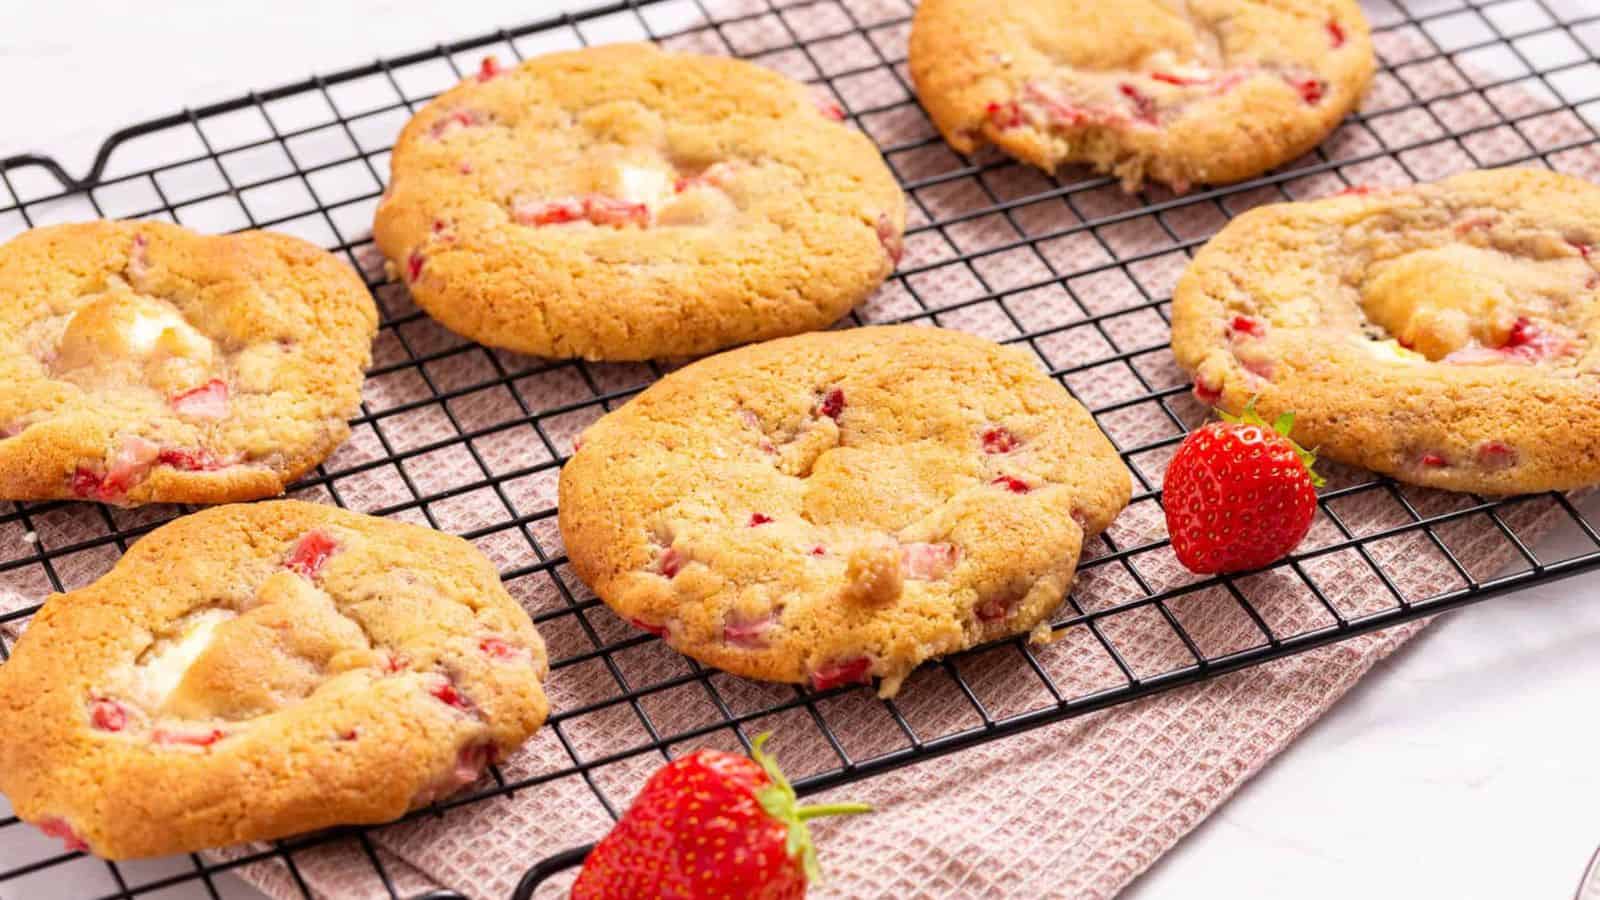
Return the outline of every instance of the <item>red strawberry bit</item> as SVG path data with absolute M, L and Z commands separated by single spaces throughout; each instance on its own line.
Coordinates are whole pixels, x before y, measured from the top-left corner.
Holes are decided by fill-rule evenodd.
M 827 555 L 827 551 L 825 546 L 819 544 L 810 548 L 809 555 L 816 557 L 823 557 Z
M 868 812 L 860 803 L 801 807 L 787 779 L 763 747 L 768 735 L 757 736 L 751 758 L 714 750 L 699 750 L 670 762 L 650 777 L 617 825 L 588 855 L 570 893 L 571 900 L 613 900 L 745 898 L 749 900 L 799 900 L 822 877 L 806 821 L 824 816 Z
M 1420 464 L 1425 467 L 1440 468 L 1448 466 L 1448 461 L 1441 455 L 1434 453 L 1425 453 L 1420 458 Z
M 97 698 L 92 701 L 90 709 L 90 718 L 92 726 L 99 730 L 111 732 L 121 732 L 127 725 L 127 713 L 123 705 L 116 701 L 108 698 Z
M 1375 192 L 1376 188 L 1368 185 L 1353 185 L 1344 188 L 1333 196 L 1366 196 Z
M 489 81 L 501 74 L 503 72 L 495 56 L 489 55 L 482 58 L 476 78 L 480 83 Z
M 1305 537 L 1316 512 L 1318 479 L 1310 467 L 1315 457 L 1288 439 L 1295 419 L 1288 413 L 1269 426 L 1248 407 L 1244 415 L 1209 424 L 1187 435 L 1169 463 L 1164 480 L 1163 508 L 1173 550 L 1181 564 L 1199 575 L 1239 571 L 1264 567 L 1290 552 Z
M 407 278 L 408 282 L 416 282 L 419 278 L 422 272 L 425 260 L 424 256 L 419 251 L 413 250 L 407 258 Z
M 519 202 L 513 206 L 512 213 L 514 220 L 521 224 L 539 226 L 569 223 L 585 219 L 583 201 L 575 198 L 534 203 Z
M 981 440 L 984 452 L 988 454 L 1004 454 L 1012 452 L 1020 445 L 1020 441 L 1008 430 L 999 426 L 987 428 L 982 434 Z
M 749 527 L 755 527 L 770 523 L 774 521 L 771 516 L 758 512 L 752 514 L 748 521 Z
M 1009 618 L 1024 596 L 1015 592 L 1007 592 L 986 599 L 976 608 L 976 616 L 980 622 L 989 623 L 1003 621 Z
M 846 116 L 845 110 L 834 99 L 819 96 L 815 98 L 816 109 L 825 117 L 837 121 L 843 121 Z
M 766 646 L 766 634 L 776 623 L 776 616 L 770 613 L 759 618 L 743 621 L 727 620 L 723 628 L 723 638 L 725 642 L 743 649 L 754 649 Z
M 390 653 L 386 655 L 383 665 L 383 671 L 387 674 L 395 674 L 404 670 L 409 667 L 410 663 L 409 658 L 403 655 Z
M 1138 121 L 1151 125 L 1157 124 L 1157 108 L 1153 99 L 1146 95 L 1131 84 L 1123 83 L 1118 85 L 1120 93 L 1131 101 L 1135 110 L 1135 117 Z
M 491 636 L 482 639 L 479 643 L 479 650 L 492 659 L 503 660 L 512 660 L 527 657 L 527 649 L 497 637 Z
M 832 388 L 825 393 L 818 409 L 821 415 L 838 421 L 847 404 L 843 391 L 839 388 Z
M 457 110 L 432 123 L 429 129 L 429 136 L 435 139 L 441 139 L 453 131 L 476 126 L 483 124 L 486 120 L 480 113 L 470 110 Z
M 473 165 L 468 161 L 461 161 L 458 165 L 458 172 L 463 175 L 469 175 L 473 173 L 474 169 Z
M 1259 320 L 1248 316 L 1236 315 L 1230 323 L 1230 330 L 1235 336 L 1242 335 L 1259 338 L 1264 336 L 1266 332 L 1265 325 Z
M 589 221 L 597 225 L 612 225 L 617 226 L 630 225 L 647 226 L 650 222 L 650 213 L 648 205 L 596 195 L 585 199 L 585 213 Z
M 227 465 L 208 449 L 165 448 L 160 451 L 157 460 L 158 464 L 185 471 L 216 471 Z
M 875 228 L 878 239 L 892 263 L 897 265 L 903 257 L 904 251 L 903 235 L 899 233 L 886 214 L 880 214 L 876 222 Z
M 442 678 L 428 688 L 428 693 L 436 699 L 450 707 L 463 711 L 470 711 L 472 706 L 469 700 L 447 679 Z
M 1470 346 L 1455 351 L 1444 357 L 1443 362 L 1457 365 L 1498 364 L 1531 364 L 1566 354 L 1574 348 L 1573 341 L 1562 335 L 1541 327 L 1526 317 L 1518 317 L 1509 332 L 1506 343 L 1497 348 Z
M 686 561 L 684 555 L 674 547 L 668 547 L 661 554 L 658 561 L 660 573 L 669 579 L 677 575 Z
M 1336 20 L 1331 20 L 1327 23 L 1326 27 L 1330 37 L 1332 47 L 1336 49 L 1341 47 L 1346 43 L 1347 37 L 1343 26 Z
M 863 655 L 831 663 L 814 670 L 809 677 L 813 690 L 821 691 L 846 685 L 868 683 L 873 660 Z
M 423 788 L 411 803 L 412 808 L 427 806 L 453 794 L 477 781 L 489 764 L 493 763 L 497 756 L 497 747 L 491 743 L 469 745 L 462 748 L 450 768 Z
M 1583 259 L 1589 259 L 1592 249 L 1592 244 L 1581 242 L 1576 240 L 1568 239 L 1567 243 L 1575 249 Z
M 284 563 L 285 567 L 310 580 L 315 580 L 326 563 L 338 549 L 338 544 L 330 535 L 319 529 L 308 532 L 298 541 Z
M 1002 475 L 991 481 L 991 485 L 1001 486 L 1012 493 L 1025 494 L 1029 492 L 1032 488 L 1025 482 L 1012 476 L 1006 475 Z
M 102 479 L 100 475 L 84 467 L 78 467 L 71 477 L 69 484 L 74 495 L 84 499 L 98 499 Z
M 1177 86 L 1186 86 L 1204 83 L 1205 79 L 1193 79 L 1166 72 L 1153 72 L 1149 77 L 1153 80 Z
M 900 562 L 902 573 L 907 579 L 931 581 L 943 578 L 953 571 L 959 559 L 960 551 L 956 545 L 949 543 L 931 543 L 915 542 L 902 545 Z
M 1309 105 L 1316 105 L 1326 96 L 1327 84 L 1319 79 L 1307 77 L 1302 79 L 1298 79 L 1286 76 L 1285 78 L 1289 85 L 1297 91 L 1305 103 Z
M 647 632 L 659 638 L 667 638 L 669 631 L 666 625 L 655 625 L 637 618 L 629 618 L 629 623 L 639 629 Z
M 1477 451 L 1478 462 L 1487 469 L 1498 470 L 1509 468 L 1516 465 L 1518 461 L 1518 453 L 1514 448 L 1500 441 L 1491 441 L 1481 444 Z
M 1222 399 L 1222 387 L 1218 385 L 1213 385 L 1196 378 L 1192 391 L 1195 398 L 1202 403 L 1208 406 L 1215 406 Z
M 179 415 L 197 419 L 214 420 L 225 419 L 229 411 L 229 389 L 226 383 L 219 379 L 212 379 L 202 386 L 174 395 L 170 401 L 173 408 Z
M 158 728 L 152 733 L 152 739 L 157 745 L 169 747 L 184 747 L 207 748 L 224 738 L 226 734 L 221 728 L 204 728 L 196 729 L 188 728 L 177 730 Z
M 68 851 L 79 852 L 88 852 L 90 848 L 80 835 L 63 819 L 55 816 L 37 821 L 34 825 L 46 836 L 60 840 Z
M 359 736 L 359 729 L 352 728 L 340 732 L 338 735 L 339 740 L 348 742 L 356 740 Z
M 1024 117 L 1020 105 L 1014 101 L 1009 101 L 1003 104 L 992 102 L 987 105 L 986 110 L 988 118 L 997 128 L 1004 130 L 1019 127 L 1024 124 Z
M 86 499 L 114 502 L 122 499 L 130 488 L 142 480 L 159 457 L 160 449 L 157 445 L 141 437 L 131 436 L 123 439 L 118 451 L 111 461 L 105 474 L 99 474 L 86 467 L 77 467 L 70 481 L 70 488 L 76 496 Z

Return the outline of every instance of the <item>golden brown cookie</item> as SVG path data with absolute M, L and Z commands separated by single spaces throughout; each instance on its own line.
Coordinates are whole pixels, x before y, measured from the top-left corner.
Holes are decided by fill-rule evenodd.
M 1249 178 L 1310 151 L 1358 102 L 1376 66 L 1369 30 L 1356 0 L 923 0 L 915 14 L 908 61 L 920 100 L 950 145 L 967 154 L 987 143 L 1049 172 L 1066 163 L 1086 163 L 1121 180 L 1130 191 L 1149 178 L 1182 191 L 1197 183 L 1225 183 Z
M 505 592 L 491 564 L 463 539 L 308 502 L 280 501 L 221 507 L 181 518 L 140 539 L 107 575 L 85 588 L 49 598 L 0 670 L 0 787 L 19 817 L 81 849 L 112 859 L 161 855 L 281 836 L 336 825 L 388 821 L 474 782 L 488 763 L 513 751 L 543 722 L 548 708 L 540 683 L 548 671 L 543 643 L 524 610 Z
M 1087 412 L 1023 352 L 953 331 L 899 325 L 803 335 L 730 351 L 674 372 L 592 426 L 560 475 L 559 525 L 574 569 L 618 614 L 700 661 L 743 676 L 826 687 L 880 677 L 882 694 L 893 695 L 910 671 L 926 659 L 1045 625 L 1071 583 L 1083 541 L 1107 527 L 1131 495 L 1128 471 Z
M 804 86 L 757 65 L 726 58 L 662 52 L 649 45 L 627 44 L 551 54 L 505 70 L 488 61 L 482 72 L 436 98 L 408 123 L 394 149 L 389 189 L 375 216 L 374 237 L 420 306 L 450 329 L 483 343 L 547 357 L 629 360 L 700 354 L 736 344 L 821 328 L 839 319 L 883 282 L 899 257 L 905 220 L 905 198 L 870 140 L 837 121 L 843 115 L 833 103 L 818 104 Z
M 1600 481 L 1600 258 L 1600 187 L 1574 177 L 1529 168 L 1471 172 L 1428 185 L 1384 190 L 1358 189 L 1333 198 L 1257 208 L 1235 219 L 1200 252 L 1180 280 L 1173 298 L 1173 349 L 1179 363 L 1194 374 L 1197 397 L 1229 411 L 1239 412 L 1253 396 L 1266 419 L 1294 410 L 1294 439 L 1331 458 L 1432 487 L 1497 494 L 1575 487 Z
M 355 412 L 378 318 L 371 296 L 354 270 L 301 239 L 262 231 L 208 237 L 164 222 L 100 222 L 35 228 L 0 246 L 0 381 L 10 389 L 0 392 L 0 499 L 77 498 L 129 506 L 153 502 L 215 503 L 273 495 L 325 458 L 348 434 L 347 417 Z

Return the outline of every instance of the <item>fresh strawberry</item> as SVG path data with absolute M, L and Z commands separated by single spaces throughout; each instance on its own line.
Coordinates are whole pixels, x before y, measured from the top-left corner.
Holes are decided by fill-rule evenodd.
M 1171 460 L 1165 477 L 1163 505 L 1172 546 L 1180 562 L 1193 572 L 1207 574 L 1261 568 L 1288 554 L 1305 537 L 1315 514 L 1317 498 L 1314 488 L 1324 482 L 1312 469 L 1316 456 L 1288 438 L 1294 422 L 1293 413 L 1285 413 L 1270 426 L 1255 413 L 1252 404 L 1240 418 L 1222 414 L 1223 421 L 1208 424 L 1187 436 Z
M 628 900 L 669 897 L 681 900 L 736 897 L 751 900 L 792 900 L 803 897 L 807 886 L 821 877 L 806 821 L 820 816 L 868 812 L 867 805 L 848 803 L 803 807 L 772 757 L 761 750 L 768 734 L 756 737 L 751 758 L 713 750 L 700 750 L 670 762 L 651 777 L 620 821 L 588 856 L 571 892 L 572 900 Z

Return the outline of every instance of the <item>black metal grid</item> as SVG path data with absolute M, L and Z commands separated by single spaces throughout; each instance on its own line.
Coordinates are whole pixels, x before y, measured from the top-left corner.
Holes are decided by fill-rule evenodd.
M 346 256 L 366 274 L 384 312 L 379 341 L 394 351 L 371 370 L 369 380 L 405 375 L 421 386 L 415 398 L 361 411 L 352 428 L 376 441 L 370 459 L 326 464 L 297 491 L 346 505 L 339 486 L 352 476 L 380 468 L 396 471 L 409 496 L 363 510 L 441 525 L 437 511 L 450 501 L 491 496 L 507 514 L 492 523 L 457 530 L 478 541 L 508 532 L 525 539 L 538 558 L 502 571 L 506 580 L 543 579 L 560 600 L 534 616 L 543 631 L 571 627 L 589 646 L 551 659 L 555 671 L 597 662 L 617 691 L 595 703 L 557 709 L 549 723 L 569 761 L 562 769 L 515 780 L 494 769 L 493 783 L 411 816 L 435 815 L 566 777 L 580 776 L 612 817 L 621 805 L 596 782 L 596 771 L 621 760 L 663 758 L 669 750 L 722 731 L 747 744 L 756 721 L 787 711 L 807 717 L 830 749 L 834 762 L 797 780 L 807 794 L 1077 715 L 1430 615 L 1600 565 L 1600 535 L 1569 498 L 1555 494 L 1501 500 L 1456 496 L 1447 501 L 1364 473 L 1342 472 L 1320 496 L 1322 541 L 1277 566 L 1327 615 L 1323 624 L 1286 631 L 1269 624 L 1245 576 L 1154 583 L 1137 561 L 1166 547 L 1165 539 L 1128 541 L 1113 535 L 1085 555 L 1084 576 L 1112 570 L 1135 586 L 1130 598 L 1088 609 L 1076 592 L 1055 619 L 1055 630 L 1092 641 L 1114 665 L 1116 684 L 1073 691 L 1020 639 L 1000 644 L 1049 696 L 1041 705 L 1002 715 L 962 674 L 967 660 L 997 651 L 983 647 L 924 668 L 972 708 L 975 725 L 936 735 L 922 734 L 894 700 L 880 703 L 904 741 L 890 752 L 851 756 L 830 718 L 828 700 L 863 690 L 790 690 L 740 712 L 726 699 L 728 677 L 690 665 L 680 674 L 631 685 L 619 656 L 657 640 L 622 628 L 564 572 L 564 558 L 550 550 L 555 508 L 511 497 L 513 481 L 557 470 L 578 427 L 637 393 L 661 370 L 526 359 L 460 343 L 435 348 L 414 336 L 425 317 L 396 300 L 374 267 L 367 227 L 385 175 L 389 142 L 412 111 L 492 52 L 507 58 L 618 38 L 647 38 L 754 58 L 817 83 L 840 100 L 854 123 L 876 139 L 880 123 L 920 117 L 904 71 L 903 38 L 911 10 L 902 0 L 741 0 L 732 8 L 712 0 L 638 0 L 498 32 L 249 95 L 124 129 L 106 140 L 88 176 L 76 180 L 52 159 L 32 155 L 0 160 L 0 236 L 65 218 L 160 216 L 209 231 L 261 226 L 300 233 Z M 912 199 L 911 253 L 891 283 L 915 308 L 875 320 L 959 322 L 976 307 L 1002 310 L 1009 341 L 1035 350 L 1069 390 L 1113 371 L 1133 388 L 1114 402 L 1089 404 L 1136 475 L 1133 509 L 1156 510 L 1164 456 L 1205 413 L 1170 374 L 1165 344 L 1126 345 L 1116 325 L 1129 316 L 1167 316 L 1167 297 L 1143 285 L 1139 265 L 1194 251 L 1217 226 L 1249 205 L 1325 192 L 1367 177 L 1427 180 L 1418 152 L 1444 147 L 1471 166 L 1532 163 L 1572 169 L 1574 155 L 1599 144 L 1594 51 L 1600 44 L 1600 14 L 1581 0 L 1369 2 L 1383 64 L 1377 82 L 1393 100 L 1349 119 L 1340 133 L 1355 138 L 1251 182 L 1176 197 L 1155 188 L 1104 212 L 1110 180 L 1073 171 L 1021 194 L 998 186 L 1017 165 L 994 155 L 958 158 L 932 133 L 880 146 Z M 58 592 L 101 572 L 134 539 L 183 510 L 122 511 L 76 504 L 13 504 L 0 515 L 0 580 L 37 570 Z M 227 861 L 196 856 L 156 867 L 106 862 L 108 897 L 140 897 L 194 881 L 219 898 L 217 873 L 253 863 L 276 862 L 309 898 L 296 856 L 334 840 L 355 840 L 391 898 L 400 895 L 367 829 L 344 829 L 282 841 Z M 1379 559 L 1384 541 L 1422 540 L 1453 576 L 1448 586 L 1417 597 L 1398 585 Z M 1356 612 L 1341 608 L 1312 571 L 1320 558 L 1355 555 L 1392 602 Z M 1177 606 L 1192 597 L 1238 605 L 1255 638 L 1219 653 L 1192 634 Z M 1124 656 L 1113 621 L 1140 612 L 1179 641 L 1186 659 L 1153 674 Z M 603 709 L 632 714 L 648 739 L 585 755 L 566 734 L 576 722 Z M 713 721 L 663 734 L 646 708 L 651 698 L 683 687 L 704 692 L 718 713 Z M 1518 510 L 1560 519 L 1583 540 L 1581 549 L 1552 559 L 1521 539 Z M 1110 311 L 1092 311 L 1072 289 L 1075 280 L 1117 270 L 1137 289 L 1137 301 Z M 1081 314 L 1070 323 L 1039 327 L 1017 313 L 1029 291 L 1063 286 Z M 79 854 L 42 849 L 35 856 L 0 864 L 0 892 L 86 860 Z M 506 389 L 519 406 L 515 418 L 483 427 L 457 417 L 457 401 L 489 389 Z M 436 490 L 413 474 L 430 453 L 464 450 L 479 475 Z M 1035 282 L 991 287 L 983 261 L 1016 250 L 1033 254 L 1049 273 Z M 1455 552 L 1460 530 L 1501 535 L 1511 564 L 1486 573 Z M 507 465 L 480 452 L 480 439 L 527 426 L 539 461 Z M 426 409 L 448 421 L 447 437 L 398 448 L 386 427 Z M 578 391 L 569 402 L 533 406 L 517 386 L 554 372 L 570 376 Z M 1158 412 L 1171 428 L 1154 440 L 1118 441 L 1117 415 L 1135 408 Z M 1063 237 L 1091 241 L 1105 261 L 1060 271 L 1045 248 Z M 1060 365 L 1041 344 L 1088 328 L 1104 351 Z M 929 294 L 920 275 L 961 267 L 979 289 L 956 300 Z M 482 354 L 488 373 L 465 383 L 438 384 L 435 365 L 464 354 Z M 1397 515 L 1376 526 L 1342 518 L 1342 502 L 1378 494 Z M 528 896 L 546 874 L 574 865 L 588 848 L 578 846 L 529 869 L 516 896 Z M 1014 237 L 971 249 L 958 231 L 979 219 L 1009 226 Z M 1131 223 L 1161 230 L 1158 248 L 1126 253 L 1115 230 Z M 976 189 L 977 201 L 953 212 L 928 198 L 950 185 Z M 36 604 L 0 614 L 0 659 Z M 1019 224 L 1048 201 L 1065 211 L 1042 232 Z M 54 542 L 64 517 L 99 530 L 93 537 Z M 1412 119 L 1412 137 L 1399 141 L 1385 124 L 1402 115 Z M 1187 210 L 1215 220 L 1198 232 L 1177 223 Z M 1501 77 L 1483 78 L 1479 55 L 1493 55 Z M 1529 105 L 1507 104 L 1507 92 L 1534 99 Z M 1443 32 L 1480 35 L 1446 44 Z M 859 59 L 840 66 L 845 44 Z M 6 816 L 0 830 L 24 827 Z

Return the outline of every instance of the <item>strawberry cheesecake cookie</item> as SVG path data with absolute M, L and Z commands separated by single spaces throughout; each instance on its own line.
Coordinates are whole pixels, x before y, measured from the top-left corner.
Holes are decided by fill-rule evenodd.
M 1147 179 L 1162 182 L 1181 192 L 1198 183 L 1227 183 L 1252 177 L 1310 151 L 1356 106 L 1376 66 L 1368 27 L 1356 0 L 924 0 L 915 13 L 908 62 L 921 102 L 949 144 L 965 154 L 987 143 L 1048 172 L 1065 163 L 1086 163 L 1136 189 Z
M 18 500 L 75 498 L 128 506 L 154 502 L 213 503 L 275 495 L 327 456 L 348 435 L 347 417 L 358 409 L 360 388 L 377 322 L 376 308 L 359 275 L 327 253 L 295 237 L 263 232 L 208 237 L 162 222 L 98 222 L 35 228 L 0 246 L 0 379 L 9 389 L 0 392 L 0 498 Z
M 485 344 L 548 357 L 630 360 L 701 354 L 736 344 L 821 328 L 843 316 L 888 277 L 901 253 L 905 198 L 871 141 L 842 124 L 838 105 L 818 102 L 803 85 L 756 65 L 732 59 L 664 52 L 646 44 L 628 44 L 550 54 L 504 70 L 488 59 L 481 72 L 435 99 L 409 122 L 394 149 L 390 185 L 375 217 L 374 236 L 419 305 L 448 328 Z
M 280 501 L 216 508 L 174 521 L 138 541 L 108 574 L 86 588 L 49 598 L 0 670 L 0 787 L 18 816 L 78 849 L 113 859 L 155 856 L 281 836 L 330 826 L 385 822 L 473 783 L 488 763 L 513 751 L 543 722 L 548 708 L 540 683 L 548 671 L 542 640 L 522 608 L 505 592 L 492 565 L 463 539 L 312 503 Z
M 900 325 L 786 338 L 725 353 L 672 373 L 590 428 L 560 475 L 559 525 L 576 573 L 622 617 L 704 663 L 747 677 L 831 687 L 879 677 L 882 695 L 893 695 L 910 672 L 925 660 L 1015 633 L 1048 631 L 1047 620 L 1068 591 L 1084 539 L 1105 529 L 1130 498 L 1130 475 L 1089 414 L 1022 352 L 957 332 Z
M 1600 187 L 1574 177 L 1529 168 L 1465 173 L 1434 184 L 1387 190 L 1356 189 L 1330 199 L 1260 207 L 1236 218 L 1200 252 L 1178 283 L 1173 300 L 1173 349 L 1179 363 L 1193 374 L 1197 397 L 1231 412 L 1239 412 L 1253 396 L 1265 418 L 1295 411 L 1294 437 L 1324 456 L 1426 486 L 1499 495 L 1582 486 L 1600 479 Z

